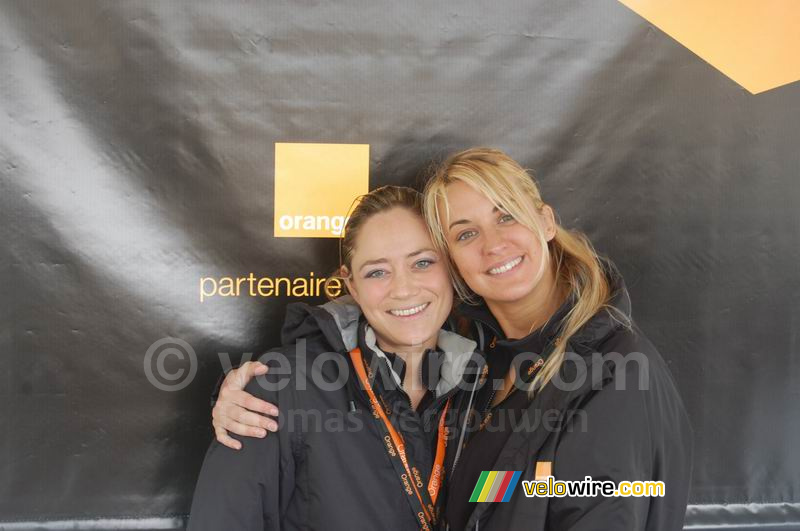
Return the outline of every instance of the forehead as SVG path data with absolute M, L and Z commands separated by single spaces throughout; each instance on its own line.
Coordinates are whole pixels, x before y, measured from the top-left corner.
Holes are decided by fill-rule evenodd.
M 425 248 L 432 247 L 430 236 L 422 217 L 404 208 L 395 208 L 388 211 L 374 215 L 367 220 L 362 226 L 355 241 L 353 261 L 358 262 L 382 258 L 405 257 L 410 253 Z
M 491 213 L 496 207 L 489 198 L 482 192 L 476 189 L 472 186 L 462 181 L 457 181 L 448 185 L 445 189 L 445 194 L 447 201 L 447 211 L 443 212 L 445 219 L 455 220 L 458 219 L 470 219 L 480 214 Z

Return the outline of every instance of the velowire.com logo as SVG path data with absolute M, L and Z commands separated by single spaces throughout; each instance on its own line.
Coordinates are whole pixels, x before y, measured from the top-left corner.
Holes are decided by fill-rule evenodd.
M 355 197 L 369 193 L 369 144 L 275 143 L 274 208 L 274 237 L 339 237 L 345 225 L 348 211 Z
M 666 487 L 663 481 L 621 481 L 617 483 L 605 480 L 595 480 L 590 476 L 586 476 L 581 480 L 556 480 L 553 474 L 553 463 L 549 461 L 537 461 L 535 465 L 534 480 L 522 480 L 523 491 L 525 498 L 548 497 L 664 497 Z M 508 502 L 512 497 L 521 475 L 521 471 L 483 471 L 477 481 L 469 501 L 482 503 L 489 502 Z

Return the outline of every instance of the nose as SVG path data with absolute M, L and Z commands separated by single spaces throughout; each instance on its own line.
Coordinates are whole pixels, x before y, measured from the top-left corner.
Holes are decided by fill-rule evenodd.
M 504 252 L 506 244 L 499 231 L 496 227 L 492 226 L 483 230 L 483 253 L 486 255 L 498 255 Z
M 391 297 L 398 299 L 407 299 L 416 295 L 419 291 L 419 287 L 413 275 L 410 271 L 400 270 L 393 275 L 391 289 Z

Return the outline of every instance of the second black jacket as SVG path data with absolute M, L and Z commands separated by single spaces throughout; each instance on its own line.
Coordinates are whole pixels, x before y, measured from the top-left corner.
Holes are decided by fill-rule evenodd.
M 511 434 L 496 461 L 486 462 L 483 471 L 521 471 L 521 480 L 534 480 L 537 461 L 550 463 L 555 480 L 583 480 L 586 476 L 602 481 L 664 481 L 666 488 L 665 497 L 565 497 L 561 498 L 525 497 L 520 480 L 509 502 L 476 503 L 465 529 L 479 531 L 518 529 L 564 531 L 679 531 L 683 526 L 689 490 L 692 464 L 692 432 L 686 412 L 664 359 L 631 320 L 630 300 L 621 278 L 612 265 L 608 264 L 607 274 L 614 293 L 612 304 L 618 312 L 601 311 L 569 340 L 567 352 L 572 353 L 574 362 L 563 363 L 559 376 L 567 385 L 548 384 L 535 395 L 528 409 L 531 419 L 556 418 L 558 422 L 542 422 Z M 485 306 L 464 311 L 477 323 L 477 329 L 489 344 L 494 338 L 506 348 L 514 349 L 514 341 L 504 340 L 501 330 Z M 449 475 L 457 465 L 457 448 L 453 448 L 447 470 Z M 461 411 L 465 411 L 468 394 L 462 394 Z

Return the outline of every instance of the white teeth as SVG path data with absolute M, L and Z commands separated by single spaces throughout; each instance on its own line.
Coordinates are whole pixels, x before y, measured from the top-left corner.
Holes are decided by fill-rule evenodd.
M 389 310 L 390 313 L 396 316 L 408 316 L 416 314 L 420 312 L 426 308 L 429 303 L 425 303 L 418 306 L 412 308 L 400 310 Z
M 494 275 L 500 274 L 508 271 L 512 269 L 522 261 L 522 257 L 517 257 L 519 258 L 514 259 L 499 267 L 493 268 L 488 271 L 489 274 Z

